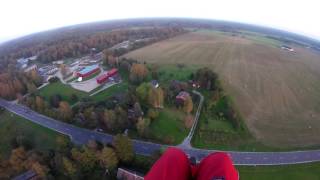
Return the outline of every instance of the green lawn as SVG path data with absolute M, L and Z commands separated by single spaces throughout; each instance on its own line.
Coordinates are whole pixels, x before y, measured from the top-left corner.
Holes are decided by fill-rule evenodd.
M 152 122 L 150 126 L 150 131 L 152 135 L 155 138 L 160 141 L 168 141 L 165 143 L 176 144 L 174 145 L 181 143 L 185 137 L 186 137 L 189 132 L 189 130 L 184 127 L 184 120 L 185 114 L 181 111 L 173 109 L 164 108 L 164 109 L 160 111 L 159 116 L 158 118 L 153 121 Z
M 64 84 L 59 81 L 60 82 L 51 83 L 45 87 L 39 90 L 39 95 L 43 97 L 47 100 L 49 100 L 50 96 L 54 95 L 55 94 L 60 94 L 63 100 L 68 102 L 71 104 L 73 104 L 77 102 L 71 101 L 71 95 L 73 94 L 77 95 L 79 99 L 83 97 L 87 96 L 87 93 L 79 91 L 75 89 L 68 85 Z
M 198 68 L 197 66 L 181 65 L 159 65 L 159 81 L 166 84 L 172 80 L 186 81 L 190 79 L 190 75 L 195 72 Z
M 319 162 L 317 163 L 312 163 L 295 165 L 273 166 L 260 166 L 254 167 L 238 166 L 237 168 L 240 174 L 240 179 L 247 180 L 271 180 L 269 179 L 276 180 L 319 180 L 320 178 L 320 164 Z
M 102 101 L 111 96 L 115 94 L 116 93 L 123 92 L 127 91 L 128 87 L 128 84 L 126 82 L 122 82 L 122 83 L 114 85 L 97 94 L 93 95 L 95 96 L 89 97 L 95 101 Z
M 56 138 L 59 136 L 65 136 L 43 127 L 39 125 L 33 123 L 27 120 L 8 111 L 0 111 L 0 145 L 1 143 L 0 150 L 0 154 L 6 157 L 10 154 L 11 148 L 10 142 L 17 136 L 24 136 L 28 138 L 34 145 L 34 149 L 41 150 L 45 150 L 55 148 Z

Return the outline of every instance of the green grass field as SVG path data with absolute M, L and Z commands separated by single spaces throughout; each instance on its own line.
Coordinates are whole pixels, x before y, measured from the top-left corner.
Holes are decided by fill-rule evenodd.
M 97 94 L 93 95 L 95 96 L 89 97 L 95 101 L 102 101 L 111 96 L 117 93 L 125 92 L 128 88 L 128 86 L 127 82 L 122 82 L 122 83 L 114 85 Z
M 302 180 L 300 179 L 307 180 L 319 180 L 320 178 L 320 163 L 310 163 L 306 164 L 291 165 L 277 166 L 258 166 L 254 167 L 238 166 L 237 168 L 239 172 L 240 176 L 240 179 L 247 180 L 271 180 L 269 179 L 276 180 Z
M 182 111 L 171 109 L 165 108 L 159 112 L 159 117 L 153 121 L 152 122 L 150 126 L 150 131 L 152 135 L 156 139 L 163 142 L 167 141 L 167 143 L 174 144 L 178 144 L 182 142 L 189 132 L 189 130 L 184 127 L 184 119 L 185 115 Z
M 11 151 L 11 147 L 10 143 L 12 139 L 16 137 L 21 135 L 26 137 L 34 144 L 34 149 L 40 150 L 55 149 L 56 137 L 61 136 L 65 137 L 65 136 L 43 127 L 39 125 L 33 123 L 27 120 L 8 111 L 0 111 L 0 144 L 1 144 L 0 148 L 0 152 L 4 157 L 8 157 Z
M 190 79 L 190 76 L 193 72 L 194 74 L 199 67 L 200 66 L 196 66 L 180 65 L 171 65 L 165 64 L 167 65 L 162 64 L 157 66 L 160 68 L 158 69 L 159 75 L 159 80 L 161 83 L 165 83 L 166 86 L 171 80 L 186 81 Z
M 43 97 L 47 100 L 49 100 L 50 96 L 57 94 L 60 94 L 62 98 L 62 100 L 69 102 L 69 104 L 73 104 L 76 103 L 71 100 L 71 95 L 73 94 L 77 95 L 79 99 L 88 95 L 84 92 L 79 91 L 75 89 L 68 85 L 64 84 L 60 82 L 54 82 L 56 83 L 51 83 L 45 87 L 41 89 L 40 88 L 39 95 Z

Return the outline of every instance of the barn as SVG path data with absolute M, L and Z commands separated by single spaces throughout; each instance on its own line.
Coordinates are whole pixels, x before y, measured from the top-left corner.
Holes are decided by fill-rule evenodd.
M 92 66 L 88 66 L 81 70 L 82 71 L 77 72 L 77 76 L 80 77 L 84 78 L 89 76 L 96 72 L 98 72 L 100 69 L 98 65 L 90 65 Z
M 97 77 L 96 81 L 97 79 L 97 83 L 101 84 L 105 82 L 111 77 L 117 74 L 118 70 L 119 69 L 114 68 L 109 71 L 105 73 L 98 77 Z

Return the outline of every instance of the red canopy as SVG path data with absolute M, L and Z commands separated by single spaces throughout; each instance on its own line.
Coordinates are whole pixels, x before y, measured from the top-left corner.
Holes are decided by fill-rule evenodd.
M 228 154 L 220 152 L 211 154 L 202 160 L 198 165 L 194 166 L 190 165 L 189 160 L 183 151 L 179 149 L 175 148 L 169 148 L 154 165 L 145 177 L 145 180 L 188 180 L 192 179 L 203 180 L 238 180 L 239 178 L 237 171 L 233 165 L 231 160 Z

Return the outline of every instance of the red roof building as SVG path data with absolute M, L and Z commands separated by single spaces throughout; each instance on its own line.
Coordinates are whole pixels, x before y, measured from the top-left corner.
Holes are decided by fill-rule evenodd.
M 96 71 L 97 73 L 100 69 L 98 65 L 91 65 L 93 66 L 88 66 L 81 70 L 82 71 L 77 72 L 77 76 L 80 77 L 84 78 L 89 76 L 95 73 Z
M 101 84 L 105 82 L 111 77 L 117 74 L 118 70 L 115 68 L 114 68 L 109 71 L 96 78 L 97 82 L 97 83 Z

